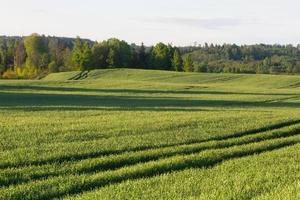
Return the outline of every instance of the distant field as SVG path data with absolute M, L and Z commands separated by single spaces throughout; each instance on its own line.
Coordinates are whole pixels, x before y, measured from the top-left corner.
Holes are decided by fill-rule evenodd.
M 52 74 L 42 80 L 0 80 L 0 199 L 149 199 L 300 199 L 300 76 L 179 73 L 175 72 L 120 69 L 96 70 L 88 73 L 72 72 Z

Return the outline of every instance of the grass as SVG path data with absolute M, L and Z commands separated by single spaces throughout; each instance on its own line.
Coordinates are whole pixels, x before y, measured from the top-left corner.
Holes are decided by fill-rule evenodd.
M 283 199 L 287 197 L 298 200 L 299 191 L 300 105 L 299 76 L 248 75 L 228 74 L 199 74 L 144 70 L 115 69 L 89 71 L 87 77 L 79 78 L 80 72 L 60 73 L 52 74 L 42 80 L 0 80 L 0 199 L 51 199 L 55 198 L 78 199 L 250 199 Z

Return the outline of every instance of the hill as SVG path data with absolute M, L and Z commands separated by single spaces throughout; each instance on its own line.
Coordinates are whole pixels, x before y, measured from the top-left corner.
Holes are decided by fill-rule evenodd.
M 90 80 L 100 81 L 104 79 L 116 81 L 144 81 L 148 82 L 188 84 L 205 84 L 222 86 L 229 87 L 233 86 L 238 87 L 245 87 L 268 88 L 295 88 L 300 87 L 300 76 L 296 75 L 264 75 L 250 74 L 208 73 L 189 73 L 175 72 L 156 70 L 149 70 L 127 69 L 106 69 L 102 70 L 93 70 L 89 72 L 75 72 L 53 73 L 49 75 L 42 80 L 47 81 L 55 81 L 80 80 Z M 86 75 L 81 78 L 81 74 Z

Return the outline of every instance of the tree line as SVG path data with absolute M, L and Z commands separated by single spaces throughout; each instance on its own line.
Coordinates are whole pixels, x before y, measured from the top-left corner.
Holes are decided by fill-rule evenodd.
M 192 71 L 201 72 L 210 72 L 219 73 L 221 72 L 240 73 L 275 74 L 293 74 L 300 73 L 300 45 L 296 46 L 290 45 L 267 45 L 263 44 L 253 45 L 242 45 L 242 46 L 226 44 L 222 45 L 205 44 L 205 45 L 196 47 L 184 48 L 183 50 L 187 52 L 185 56 L 189 56 L 193 63 L 193 67 Z
M 85 70 L 113 68 L 134 68 L 149 69 L 168 70 L 183 71 L 184 67 L 181 53 L 178 48 L 163 43 L 159 43 L 151 47 L 146 47 L 143 43 L 140 45 L 132 44 L 130 45 L 125 41 L 113 38 L 100 42 L 91 41 L 78 38 L 74 39 L 68 38 L 48 37 L 36 34 L 33 34 L 27 37 L 0 37 L 0 73 L 3 78 L 34 78 L 54 72 L 58 72 L 78 70 L 84 71 Z
M 35 34 L 25 37 L 8 37 L 4 36 L 0 37 L 0 76 L 4 78 L 33 78 L 42 77 L 49 73 L 78 70 L 82 71 L 95 69 L 118 68 L 130 68 L 151 69 L 181 71 L 192 72 L 214 72 L 218 73 L 222 72 L 239 73 L 300 73 L 300 46 L 296 47 L 291 45 L 245 45 L 239 46 L 234 44 L 214 45 L 209 45 L 186 47 L 175 47 L 169 44 L 159 43 L 154 46 L 148 47 L 144 45 L 129 44 L 125 41 L 114 38 L 99 42 L 78 38 L 71 38 L 53 37 Z

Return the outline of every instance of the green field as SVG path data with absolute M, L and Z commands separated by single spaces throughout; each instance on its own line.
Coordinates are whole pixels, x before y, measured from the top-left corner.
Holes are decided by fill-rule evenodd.
M 300 76 L 276 75 L 204 74 L 121 69 L 95 70 L 82 77 L 79 72 L 71 72 L 51 74 L 42 80 L 0 80 L 0 199 L 131 199 L 260 199 L 300 199 Z

